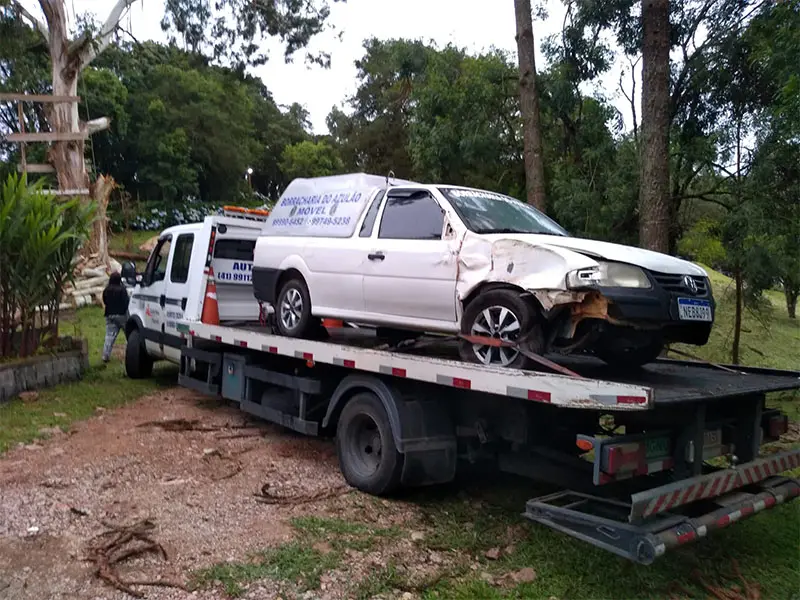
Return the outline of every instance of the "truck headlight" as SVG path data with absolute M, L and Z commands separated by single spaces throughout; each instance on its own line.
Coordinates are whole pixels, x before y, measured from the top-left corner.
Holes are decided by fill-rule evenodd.
M 651 288 L 651 283 L 644 271 L 638 267 L 623 263 L 600 262 L 598 267 L 592 267 L 573 271 L 567 274 L 567 287 L 571 288 L 592 287 L 614 287 L 647 289 Z

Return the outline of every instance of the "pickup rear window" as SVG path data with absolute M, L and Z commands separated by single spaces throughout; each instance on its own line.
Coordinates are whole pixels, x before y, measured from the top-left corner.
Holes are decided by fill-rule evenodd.
M 214 245 L 214 258 L 248 261 L 254 261 L 254 254 L 255 240 L 218 239 Z

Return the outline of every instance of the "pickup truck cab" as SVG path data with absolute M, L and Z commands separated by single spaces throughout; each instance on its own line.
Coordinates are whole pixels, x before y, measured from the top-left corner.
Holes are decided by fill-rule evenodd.
M 318 330 L 318 318 L 335 318 L 353 323 L 421 332 L 486 336 L 526 345 L 533 353 L 590 351 L 610 364 L 639 365 L 655 360 L 667 342 L 706 344 L 713 321 L 715 307 L 707 274 L 701 267 L 677 258 L 633 247 L 572 237 L 554 221 L 527 204 L 502 194 L 453 185 L 424 185 L 361 173 L 292 181 L 272 211 L 255 246 L 253 274 L 254 296 L 274 308 L 276 330 L 289 337 L 308 337 Z M 461 340 L 460 355 L 467 361 L 521 368 L 530 365 L 528 357 L 512 348 L 476 344 Z
M 126 367 L 129 374 L 141 377 L 149 375 L 154 360 L 165 359 L 179 364 L 183 342 L 177 323 L 184 318 L 188 304 L 201 303 L 205 293 L 206 279 L 203 275 L 213 229 L 215 241 L 210 262 L 216 283 L 220 320 L 228 322 L 258 322 L 261 310 L 253 295 L 251 276 L 255 243 L 266 215 L 265 211 L 226 207 L 225 214 L 209 216 L 202 222 L 175 226 L 164 230 L 150 255 L 143 274 L 136 274 L 131 262 L 123 268 L 123 278 L 132 289 L 125 332 L 127 338 Z

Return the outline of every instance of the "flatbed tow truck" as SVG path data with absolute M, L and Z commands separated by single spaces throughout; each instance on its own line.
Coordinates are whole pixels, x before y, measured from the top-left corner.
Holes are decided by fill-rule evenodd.
M 767 393 L 800 388 L 800 372 L 716 365 L 693 361 L 661 360 L 629 372 L 614 371 L 593 357 L 547 358 L 534 356 L 542 371 L 525 371 L 460 362 L 455 339 L 432 335 L 409 340 L 387 339 L 374 329 L 345 325 L 320 331 L 320 340 L 300 340 L 273 334 L 270 313 L 250 295 L 247 274 L 262 215 L 230 208 L 225 215 L 208 217 L 201 223 L 166 229 L 134 291 L 127 326 L 126 372 L 132 377 L 148 376 L 154 360 L 164 358 L 180 364 L 179 385 L 238 403 L 241 410 L 307 435 L 335 437 L 340 467 L 349 484 L 369 494 L 387 495 L 401 487 L 451 482 L 459 462 L 492 460 L 499 470 L 555 484 L 562 491 L 527 501 L 523 516 L 634 561 L 647 565 L 670 549 L 704 538 L 715 530 L 800 496 L 800 480 L 782 474 L 800 468 L 800 449 L 769 453 L 761 448 L 788 430 L 788 416 L 765 405 Z M 203 310 L 215 270 L 220 323 L 203 322 Z

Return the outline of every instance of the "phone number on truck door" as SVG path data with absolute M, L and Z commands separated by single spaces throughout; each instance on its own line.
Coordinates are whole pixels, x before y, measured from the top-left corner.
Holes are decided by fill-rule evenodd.
M 251 273 L 239 273 L 221 272 L 215 275 L 221 281 L 236 281 L 247 282 L 251 281 Z

